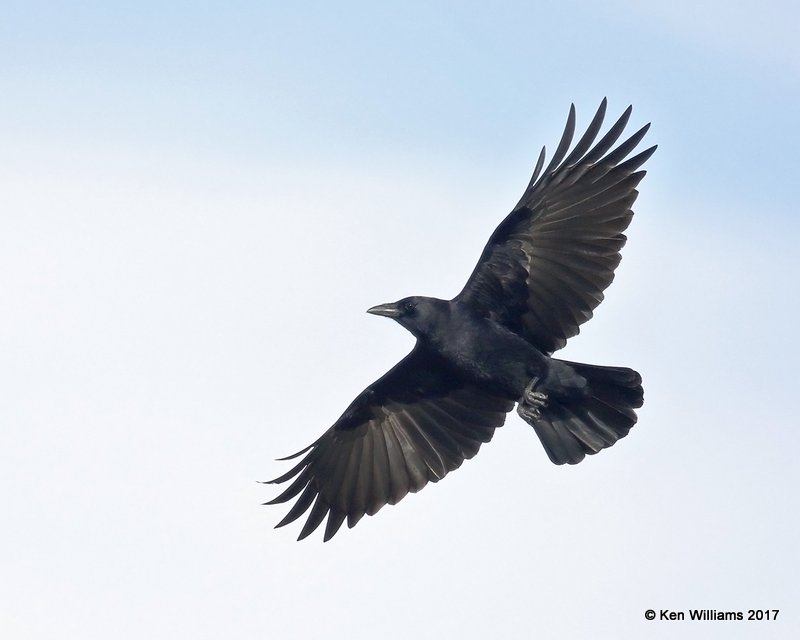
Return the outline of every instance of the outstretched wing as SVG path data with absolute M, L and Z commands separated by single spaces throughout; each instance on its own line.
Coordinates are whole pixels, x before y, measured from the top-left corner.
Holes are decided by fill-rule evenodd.
M 633 215 L 631 208 L 638 194 L 636 187 L 646 173 L 637 169 L 656 151 L 654 146 L 625 161 L 647 132 L 648 124 L 609 152 L 624 130 L 631 113 L 631 106 L 600 140 L 592 146 L 603 122 L 606 106 L 605 98 L 585 133 L 567 157 L 575 129 L 575 109 L 571 107 L 565 131 L 551 161 L 539 178 L 545 157 L 543 148 L 528 187 L 517 205 L 493 233 L 466 285 L 456 299 L 469 304 L 485 317 L 490 317 L 523 336 L 543 352 L 550 354 L 566 344 L 567 339 L 577 334 L 582 323 L 589 319 L 603 298 L 603 292 L 612 281 L 621 257 L 619 252 L 627 238 L 623 234 Z
M 327 515 L 324 539 L 329 540 L 338 530 L 346 518 L 351 528 L 366 514 L 373 515 L 386 504 L 395 504 L 410 492 L 420 491 L 429 481 L 435 482 L 476 454 L 482 443 L 489 441 L 515 403 L 472 387 L 456 376 L 434 355 L 419 345 L 392 369 L 358 396 L 334 425 L 313 444 L 287 459 L 304 456 L 291 470 L 270 483 L 281 483 L 293 480 L 285 491 L 267 504 L 284 503 L 300 495 L 287 515 L 277 526 L 284 526 L 311 510 L 298 539 L 303 539 L 316 529 Z

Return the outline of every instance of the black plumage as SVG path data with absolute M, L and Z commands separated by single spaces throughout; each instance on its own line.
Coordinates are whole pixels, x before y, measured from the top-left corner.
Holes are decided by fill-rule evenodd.
M 369 309 L 371 313 L 391 317 L 414 334 L 418 341 L 410 354 L 355 399 L 333 426 L 310 446 L 287 459 L 300 458 L 293 468 L 270 483 L 292 482 L 268 505 L 297 500 L 278 526 L 285 526 L 310 510 L 299 538 L 305 538 L 327 518 L 324 539 L 331 539 L 346 519 L 350 528 L 362 518 L 438 480 L 476 454 L 517 402 L 518 413 L 534 428 L 552 462 L 574 464 L 622 439 L 636 422 L 635 410 L 643 404 L 640 374 L 628 368 L 594 366 L 551 358 L 592 314 L 615 275 L 640 180 L 646 173 L 638 169 L 656 149 L 655 145 L 628 159 L 647 131 L 649 124 L 615 147 L 631 115 L 630 106 L 602 138 L 595 143 L 607 110 L 604 99 L 586 132 L 567 156 L 575 130 L 574 105 L 554 156 L 543 172 L 545 149 L 541 153 L 529 184 L 518 204 L 493 233 L 464 289 L 450 301 L 415 296 Z

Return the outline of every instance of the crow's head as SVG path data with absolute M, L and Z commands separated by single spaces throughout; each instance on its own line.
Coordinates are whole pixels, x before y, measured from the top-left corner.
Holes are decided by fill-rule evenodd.
M 418 338 L 429 335 L 436 327 L 446 313 L 448 306 L 447 302 L 439 299 L 419 296 L 411 296 L 393 303 L 382 304 L 368 309 L 368 313 L 389 317 L 395 320 Z

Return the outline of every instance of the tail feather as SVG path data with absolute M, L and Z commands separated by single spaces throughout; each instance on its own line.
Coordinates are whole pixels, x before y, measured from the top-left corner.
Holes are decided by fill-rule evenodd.
M 620 367 L 607 367 L 562 361 L 588 382 L 582 395 L 559 399 L 551 395 L 548 406 L 543 408 L 539 418 L 530 421 L 552 462 L 556 464 L 575 464 L 583 460 L 586 455 L 591 455 L 611 446 L 627 435 L 638 419 L 634 410 L 643 405 L 643 392 L 641 376 L 632 369 Z

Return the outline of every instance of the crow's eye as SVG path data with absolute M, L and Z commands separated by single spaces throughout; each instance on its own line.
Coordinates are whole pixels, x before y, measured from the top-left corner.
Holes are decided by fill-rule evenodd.
M 413 302 L 407 301 L 403 303 L 403 309 L 404 313 L 411 313 L 415 310 L 416 306 Z

